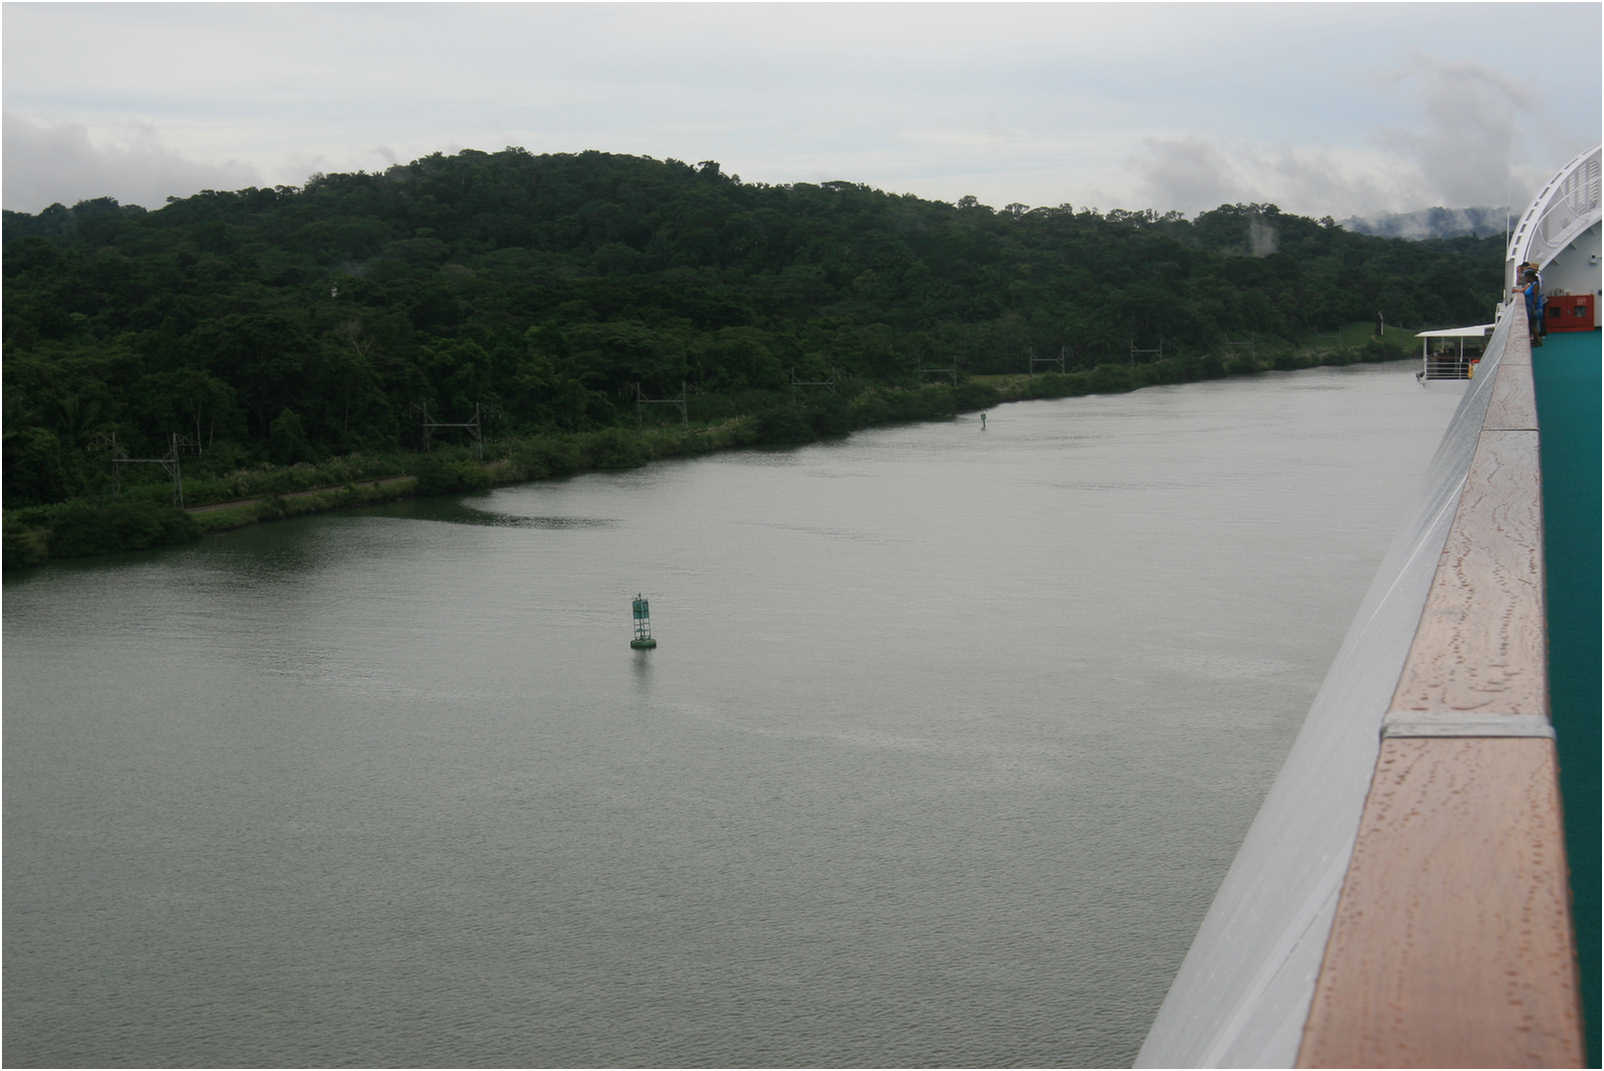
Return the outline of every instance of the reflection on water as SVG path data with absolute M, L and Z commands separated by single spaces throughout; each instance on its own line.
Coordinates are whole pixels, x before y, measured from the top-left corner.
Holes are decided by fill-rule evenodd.
M 177 551 L 53 569 L 5 583 L 5 1053 L 8 1065 L 957 1066 L 1128 1065 L 1456 402 L 1396 365 L 1293 374 L 992 409 L 985 432 L 971 419 L 882 430 L 788 453 L 740 453 L 244 529 Z M 632 651 L 629 601 L 638 590 L 651 598 L 656 651 Z
M 408 500 L 367 509 L 361 512 L 371 516 L 393 517 L 411 520 L 429 520 L 458 524 L 549 529 L 592 528 L 609 526 L 618 522 L 604 518 L 553 516 L 529 516 L 478 508 L 451 497 L 419 500 Z

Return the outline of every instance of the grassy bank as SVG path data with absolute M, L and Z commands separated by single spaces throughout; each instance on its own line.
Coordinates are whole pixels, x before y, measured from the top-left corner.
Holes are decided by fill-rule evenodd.
M 483 458 L 459 444 L 424 454 L 351 455 L 316 464 L 256 467 L 183 482 L 185 509 L 173 507 L 169 483 L 136 485 L 117 498 L 81 500 L 4 512 L 4 569 L 11 570 L 56 560 L 192 542 L 205 534 L 262 522 L 421 495 L 460 493 L 593 471 L 628 469 L 661 459 L 758 446 L 788 446 L 839 437 L 862 428 L 951 417 L 1013 401 L 1125 392 L 1150 386 L 1329 365 L 1396 360 L 1413 354 L 1413 338 L 1400 330 L 1381 343 L 1357 326 L 1343 333 L 1311 340 L 1300 347 L 1280 342 L 1238 347 L 1228 353 L 1169 358 L 1141 364 L 1109 364 L 1062 373 L 974 376 L 954 386 L 945 383 L 907 387 L 864 385 L 849 397 L 833 394 L 753 398 L 754 411 L 709 423 L 608 428 L 590 432 L 502 438 L 486 444 Z

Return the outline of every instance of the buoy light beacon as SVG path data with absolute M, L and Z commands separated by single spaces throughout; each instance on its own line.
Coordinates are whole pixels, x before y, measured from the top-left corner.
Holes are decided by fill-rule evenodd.
M 656 642 L 651 635 L 648 600 L 638 593 L 632 603 L 634 632 L 634 636 L 630 643 L 631 649 L 644 650 L 655 648 Z

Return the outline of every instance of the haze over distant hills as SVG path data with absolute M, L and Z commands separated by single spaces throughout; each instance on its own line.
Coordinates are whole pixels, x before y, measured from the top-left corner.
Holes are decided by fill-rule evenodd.
M 1502 206 L 1450 209 L 1439 207 L 1407 213 L 1388 214 L 1366 218 L 1350 217 L 1339 222 L 1343 228 L 1355 233 L 1412 240 L 1461 237 L 1485 237 L 1504 233 L 1507 225 L 1507 211 Z

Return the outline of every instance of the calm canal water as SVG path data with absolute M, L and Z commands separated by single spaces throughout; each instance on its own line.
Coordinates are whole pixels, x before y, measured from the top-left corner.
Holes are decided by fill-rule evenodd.
M 4 1057 L 7 1065 L 1072 1066 L 1129 1064 L 1460 397 L 1454 384 L 1420 388 L 1399 363 L 1008 406 L 979 418 L 882 430 L 787 453 L 740 453 L 242 530 L 178 551 L 45 570 L 4 584 Z M 630 597 L 649 596 L 658 650 L 630 651 Z

